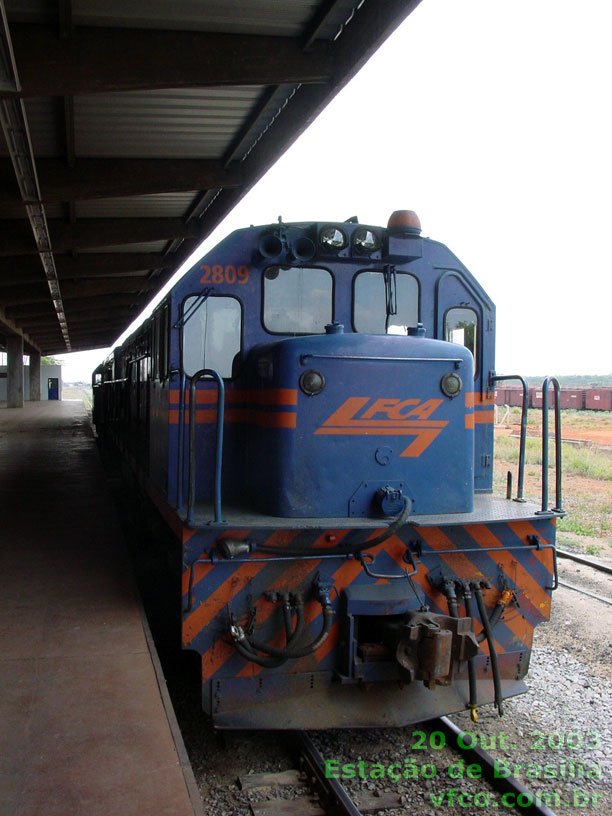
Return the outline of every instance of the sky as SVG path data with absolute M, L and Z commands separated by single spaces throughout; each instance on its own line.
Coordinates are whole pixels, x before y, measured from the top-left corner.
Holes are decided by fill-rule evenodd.
M 612 265 L 607 241 L 612 223 L 612 116 L 609 109 L 612 50 L 609 44 L 612 4 L 597 0 L 461 0 L 424 0 L 349 84 L 182 267 L 182 273 L 233 229 L 277 221 L 341 221 L 357 213 L 362 223 L 385 226 L 392 210 L 413 208 L 420 216 L 424 235 L 445 243 L 472 272 L 497 306 L 497 372 L 530 375 L 612 373 L 612 346 L 609 328 L 612 299 Z M 87 380 L 107 351 L 99 350 L 64 356 L 64 381 Z

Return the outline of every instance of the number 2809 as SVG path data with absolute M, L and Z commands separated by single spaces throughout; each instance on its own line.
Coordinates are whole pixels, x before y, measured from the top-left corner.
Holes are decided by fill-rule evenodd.
M 203 272 L 199 283 L 208 284 L 245 284 L 249 279 L 249 271 L 248 267 L 243 265 L 236 267 L 232 265 L 225 266 L 219 265 L 210 266 L 201 264 L 200 268 Z

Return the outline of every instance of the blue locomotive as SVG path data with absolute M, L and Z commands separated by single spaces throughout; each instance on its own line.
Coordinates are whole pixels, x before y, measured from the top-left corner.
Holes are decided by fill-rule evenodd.
M 238 230 L 221 242 L 178 282 L 148 320 L 93 373 L 94 421 L 101 446 L 123 457 L 174 532 L 182 560 L 182 645 L 201 654 L 203 707 L 218 728 L 313 728 L 403 725 L 447 713 L 494 702 L 501 714 L 504 698 L 524 691 L 535 625 L 549 617 L 551 592 L 556 587 L 555 524 L 561 507 L 548 508 L 547 481 L 541 506 L 522 500 L 522 469 L 517 498 L 492 496 L 494 395 L 494 363 L 495 307 L 473 276 L 443 244 L 422 237 L 418 218 L 412 211 L 397 211 L 383 228 L 347 222 L 275 224 Z

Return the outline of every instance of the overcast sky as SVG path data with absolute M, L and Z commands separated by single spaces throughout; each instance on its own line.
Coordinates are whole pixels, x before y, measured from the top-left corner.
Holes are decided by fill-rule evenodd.
M 497 372 L 502 373 L 545 374 L 612 373 L 609 309 L 612 301 L 612 266 L 608 241 L 612 220 L 610 197 L 612 186 L 612 116 L 610 106 L 612 5 L 602 0 L 461 0 L 425 0 L 291 149 L 286 153 L 202 246 L 201 255 L 234 228 L 277 221 L 342 220 L 357 213 L 361 222 L 383 226 L 394 209 L 415 209 L 420 216 L 424 234 L 448 245 L 483 285 L 497 306 Z M 104 351 L 65 355 L 64 380 L 88 379 Z

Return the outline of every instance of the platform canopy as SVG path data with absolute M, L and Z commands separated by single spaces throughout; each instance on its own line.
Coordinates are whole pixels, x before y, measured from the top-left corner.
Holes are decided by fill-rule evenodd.
M 110 346 L 194 249 L 207 236 L 416 6 L 420 0 L 0 0 L 0 113 L 4 135 L 0 147 L 0 346 L 7 334 L 23 334 L 25 346 L 48 354 Z

